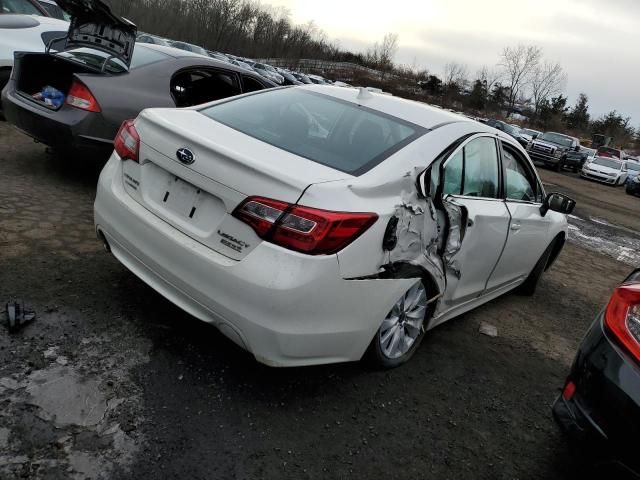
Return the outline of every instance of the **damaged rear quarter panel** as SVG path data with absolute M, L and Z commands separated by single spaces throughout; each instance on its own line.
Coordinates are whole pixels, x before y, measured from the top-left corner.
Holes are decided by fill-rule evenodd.
M 441 127 L 424 135 L 367 173 L 351 179 L 312 185 L 300 200 L 300 204 L 319 208 L 378 213 L 379 219 L 373 226 L 352 244 L 337 254 L 342 277 L 349 279 L 376 275 L 383 271 L 383 266 L 395 263 L 408 263 L 425 269 L 431 273 L 439 288 L 443 290 L 445 285 L 443 260 L 437 252 L 439 243 L 443 238 L 444 217 L 437 212 L 431 199 L 419 198 L 416 183 L 417 175 L 429 167 L 434 160 L 455 141 L 468 134 L 486 129 L 474 122 L 462 121 Z M 391 252 L 383 252 L 382 243 L 389 220 L 396 215 L 399 220 L 397 229 L 398 243 Z

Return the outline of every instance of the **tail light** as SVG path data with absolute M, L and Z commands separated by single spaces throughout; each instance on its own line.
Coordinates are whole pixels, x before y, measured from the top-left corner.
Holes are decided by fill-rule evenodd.
M 605 312 L 605 325 L 608 330 L 628 353 L 632 355 L 637 361 L 640 361 L 640 284 L 626 284 L 621 286 L 616 289 L 607 306 Z
M 68 93 L 66 99 L 67 104 L 80 109 L 92 112 L 101 112 L 101 108 L 96 99 L 86 85 L 77 80 L 74 80 Z
M 129 159 L 139 163 L 139 157 L 140 137 L 134 125 L 134 120 L 125 120 L 122 124 L 116 135 L 114 142 L 114 147 L 117 154 L 124 160 Z
M 562 395 L 562 396 L 565 400 L 570 401 L 573 397 L 575 395 L 576 387 L 575 383 L 572 381 L 568 379 L 563 390 Z
M 340 251 L 365 232 L 379 218 L 375 213 L 336 212 L 289 204 L 285 202 L 259 197 L 250 197 L 235 209 L 233 216 L 250 225 L 261 238 L 286 248 L 308 254 L 315 255 L 331 254 Z

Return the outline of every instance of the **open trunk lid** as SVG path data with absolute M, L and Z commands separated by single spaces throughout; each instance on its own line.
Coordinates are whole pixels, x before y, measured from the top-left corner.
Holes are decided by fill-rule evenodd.
M 58 5 L 72 16 L 66 40 L 65 50 L 82 47 L 87 47 L 102 51 L 111 55 L 122 62 L 129 69 L 135 44 L 137 29 L 136 25 L 131 22 L 112 13 L 109 7 L 101 0 L 57 0 Z
M 137 201 L 150 211 L 187 235 L 221 253 L 237 260 L 244 258 L 261 240 L 249 226 L 230 215 L 247 196 L 260 196 L 295 204 L 309 185 L 351 178 L 349 174 L 321 165 L 255 139 L 206 117 L 196 110 L 184 109 L 147 109 L 136 119 L 135 126 L 141 140 L 139 156 L 140 162 L 125 161 L 123 165 L 123 182 L 125 190 Z

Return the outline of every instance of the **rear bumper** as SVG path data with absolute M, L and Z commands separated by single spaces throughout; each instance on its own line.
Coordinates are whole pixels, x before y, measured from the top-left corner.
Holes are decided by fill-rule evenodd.
M 262 242 L 241 261 L 233 260 L 193 240 L 150 212 L 126 193 L 122 184 L 122 163 L 115 153 L 103 171 L 99 181 L 95 206 L 95 226 L 106 238 L 113 254 L 120 262 L 158 292 L 190 314 L 217 327 L 225 335 L 253 354 L 258 361 L 273 366 L 295 366 L 360 360 L 382 321 L 397 299 L 416 280 L 373 280 L 353 281 L 341 279 L 336 255 L 314 257 L 289 251 L 267 242 Z
M 97 155 L 107 158 L 113 149 L 113 138 L 116 132 L 106 124 L 101 114 L 85 111 L 65 105 L 58 111 L 50 110 L 25 98 L 13 88 L 12 80 L 2 93 L 2 108 L 5 119 L 23 132 L 41 143 L 56 148 L 77 150 L 92 155 Z
M 623 466 L 625 471 L 633 472 L 637 477 L 640 472 L 640 459 L 637 455 L 635 446 L 640 429 L 640 368 L 609 339 L 603 329 L 601 316 L 591 328 L 580 347 L 569 377 L 576 385 L 576 392 L 572 398 L 567 400 L 560 396 L 553 405 L 553 413 L 556 421 L 569 436 L 594 454 L 593 460 Z

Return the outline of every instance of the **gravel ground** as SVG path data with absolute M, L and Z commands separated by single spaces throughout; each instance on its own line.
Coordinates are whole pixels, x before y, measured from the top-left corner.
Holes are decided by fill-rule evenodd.
M 570 479 L 577 464 L 551 417 L 550 405 L 558 394 L 580 338 L 616 284 L 630 272 L 630 265 L 617 261 L 616 255 L 571 241 L 533 298 L 507 295 L 436 329 L 428 335 L 411 363 L 394 371 L 373 371 L 359 363 L 281 370 L 261 366 L 211 327 L 193 319 L 155 293 L 102 250 L 93 233 L 92 205 L 99 166 L 86 159 L 54 158 L 44 148 L 1 123 L 0 136 L 0 302 L 16 296 L 38 312 L 37 320 L 14 336 L 0 329 L 0 478 L 85 479 L 120 479 L 305 478 Z M 580 203 L 575 215 L 587 222 L 592 217 L 625 227 L 633 236 L 640 227 L 640 199 L 625 196 L 624 191 L 584 181 L 569 173 L 542 172 L 549 189 L 570 192 Z M 500 335 L 494 339 L 478 333 L 482 321 L 496 326 Z

